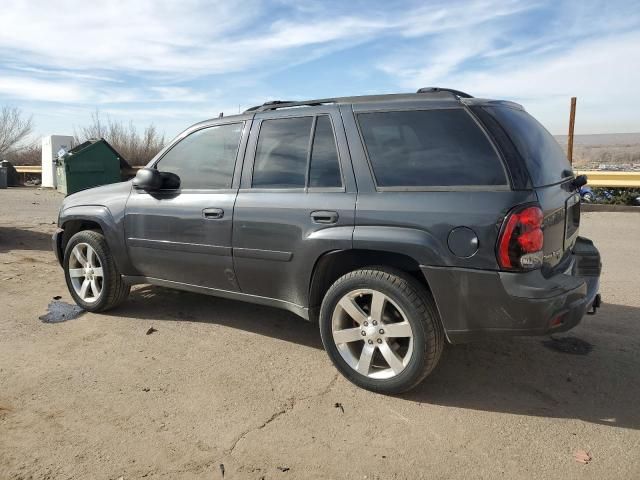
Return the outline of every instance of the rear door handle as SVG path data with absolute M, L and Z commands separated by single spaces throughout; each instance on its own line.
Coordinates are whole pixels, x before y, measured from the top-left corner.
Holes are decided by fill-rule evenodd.
M 310 214 L 314 223 L 325 224 L 335 224 L 339 217 L 337 212 L 333 211 L 314 211 Z
M 203 217 L 206 219 L 220 219 L 224 217 L 224 210 L 220 208 L 206 208 L 202 210 Z

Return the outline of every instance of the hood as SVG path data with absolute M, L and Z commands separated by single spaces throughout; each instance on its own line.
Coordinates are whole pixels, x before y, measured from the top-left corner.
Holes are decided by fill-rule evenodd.
M 118 200 L 119 197 L 128 197 L 132 187 L 132 181 L 128 181 L 105 185 L 84 190 L 72 194 L 64 198 L 61 208 L 61 211 L 78 206 L 94 205 L 107 206 Z

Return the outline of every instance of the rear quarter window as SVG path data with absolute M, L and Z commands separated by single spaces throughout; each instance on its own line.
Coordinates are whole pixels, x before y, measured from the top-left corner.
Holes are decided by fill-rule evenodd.
M 503 128 L 515 146 L 525 163 L 534 187 L 539 187 L 558 183 L 573 175 L 572 168 L 567 159 L 563 150 L 553 136 L 532 116 L 523 110 L 504 106 L 497 107 L 483 107 Z
M 504 167 L 490 141 L 472 117 L 464 109 L 442 109 L 434 110 L 399 111 L 360 113 L 357 118 L 368 156 L 378 187 L 442 187 L 465 186 L 506 186 L 507 182 Z

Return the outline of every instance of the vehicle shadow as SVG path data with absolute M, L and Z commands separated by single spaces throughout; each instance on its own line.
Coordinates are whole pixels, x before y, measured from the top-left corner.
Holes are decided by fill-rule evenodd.
M 639 332 L 640 308 L 606 303 L 596 316 L 587 316 L 575 330 L 553 336 L 559 338 L 569 337 L 585 341 L 593 345 L 593 349 L 585 355 L 563 353 L 546 347 L 543 343 L 549 337 L 511 338 L 473 343 L 447 348 L 438 367 L 426 381 L 413 391 L 403 395 L 405 399 L 432 404 L 477 410 L 564 419 L 576 419 L 599 424 L 640 430 L 640 348 Z
M 167 320 L 175 321 L 177 320 L 222 325 L 318 349 L 323 349 L 317 326 L 304 320 L 292 313 L 280 309 L 194 293 L 147 285 L 135 287 L 126 303 L 113 312 L 117 315 L 136 319 Z
M 593 349 L 585 355 L 568 354 L 547 348 L 543 343 L 549 337 L 512 338 L 508 337 L 446 348 L 439 365 L 426 381 L 400 398 L 409 401 L 484 411 L 563 419 L 577 419 L 598 424 L 635 429 L 640 429 L 640 350 L 639 326 L 640 308 L 619 305 L 605 304 L 596 316 L 587 316 L 581 325 L 572 331 L 554 336 L 579 338 L 593 345 Z M 306 322 L 293 314 L 278 309 L 153 286 L 136 287 L 128 301 L 114 312 L 119 316 L 149 320 L 178 320 L 218 324 L 318 349 L 323 349 L 317 325 Z
M 10 227 L 0 227 L 0 253 L 15 250 L 32 250 L 51 251 L 52 246 L 50 233 L 36 231 L 27 229 Z

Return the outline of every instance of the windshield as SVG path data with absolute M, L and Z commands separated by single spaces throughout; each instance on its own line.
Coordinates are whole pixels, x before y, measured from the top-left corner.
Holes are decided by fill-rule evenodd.
M 557 183 L 573 175 L 571 166 L 568 161 L 563 150 L 553 136 L 534 118 L 523 110 L 503 106 L 484 107 L 484 110 L 496 119 L 507 133 L 525 162 L 534 187 L 538 187 Z

